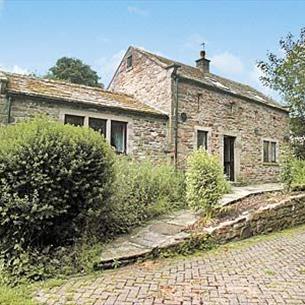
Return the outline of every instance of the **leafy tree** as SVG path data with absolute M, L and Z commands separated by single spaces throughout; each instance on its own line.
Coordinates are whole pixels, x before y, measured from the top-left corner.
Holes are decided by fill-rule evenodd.
M 58 59 L 55 65 L 50 68 L 46 78 L 58 80 L 62 80 L 67 81 L 72 83 L 81 84 L 89 86 L 97 86 L 102 87 L 102 85 L 98 82 L 100 78 L 96 71 L 92 70 L 90 66 L 84 63 L 80 60 L 75 58 L 65 57 L 61 57 L 63 58 Z
M 278 56 L 273 53 L 267 53 L 267 61 L 260 61 L 258 65 L 265 75 L 261 79 L 264 84 L 280 93 L 289 107 L 291 118 L 291 129 L 294 140 L 296 154 L 300 157 L 305 158 L 305 28 L 301 28 L 300 36 L 296 39 L 290 32 L 286 38 L 279 41 L 280 49 L 282 53 L 282 56 Z

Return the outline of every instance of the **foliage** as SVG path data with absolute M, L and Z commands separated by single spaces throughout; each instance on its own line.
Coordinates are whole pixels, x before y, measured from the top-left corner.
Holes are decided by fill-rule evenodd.
M 109 224 L 109 234 L 116 234 L 126 232 L 131 228 L 142 223 L 146 220 L 161 214 L 184 206 L 184 195 L 185 191 L 184 180 L 184 176 L 180 171 L 176 171 L 172 165 L 162 164 L 154 166 L 150 161 L 145 161 L 139 162 L 130 160 L 126 157 L 122 157 L 117 160 L 115 168 L 116 177 L 113 194 L 110 205 L 111 209 L 108 219 L 103 220 Z
M 4 285 L 0 285 L 0 304 L 3 305 L 21 305 L 19 304 L 26 305 L 36 305 L 37 303 L 33 301 L 30 294 L 29 294 L 27 289 L 23 288 L 12 288 L 8 286 Z
M 302 28 L 299 39 L 294 39 L 294 35 L 290 34 L 285 39 L 281 39 L 279 43 L 283 56 L 280 57 L 272 53 L 269 53 L 267 62 L 261 60 L 258 65 L 265 75 L 261 79 L 265 85 L 279 92 L 289 106 L 291 118 L 291 126 L 293 137 L 297 137 L 302 140 L 301 143 L 295 143 L 295 147 L 299 157 L 305 158 L 305 78 L 305 28 Z
M 299 158 L 294 156 L 288 151 L 287 151 L 284 158 L 283 157 L 282 172 L 282 180 L 285 184 L 288 190 L 305 190 L 305 160 L 303 160 Z
M 51 79 L 58 80 L 62 80 L 67 81 L 73 83 L 96 87 L 97 86 L 101 86 L 98 82 L 100 78 L 96 71 L 92 70 L 90 66 L 84 63 L 80 59 L 65 57 L 61 57 L 63 58 L 58 59 L 55 65 L 49 69 L 49 73 L 46 77 Z
M 212 207 L 217 204 L 219 199 L 229 190 L 229 185 L 225 178 L 222 168 L 216 156 L 209 155 L 207 151 L 203 149 L 196 150 L 187 158 L 186 183 L 186 197 L 188 205 L 195 210 L 203 209 L 204 214 L 210 213 Z
M 113 178 L 113 166 L 114 154 L 103 138 L 97 133 L 89 129 L 60 124 L 44 117 L 6 127 L 0 128 L 0 257 L 12 275 L 18 278 L 23 276 L 36 280 L 45 276 L 47 272 L 45 266 L 49 264 L 52 251 L 56 248 L 71 245 L 87 231 L 94 236 L 98 234 L 104 224 L 97 220 L 100 215 L 104 213 L 111 190 L 110 185 Z

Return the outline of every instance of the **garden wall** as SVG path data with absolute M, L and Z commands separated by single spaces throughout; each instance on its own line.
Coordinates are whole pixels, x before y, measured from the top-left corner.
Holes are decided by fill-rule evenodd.
M 248 238 L 255 235 L 273 232 L 305 223 L 305 193 L 294 195 L 277 203 L 271 204 L 263 207 L 251 213 L 243 215 L 236 219 L 231 221 L 224 222 L 217 226 L 208 228 L 207 231 L 211 238 L 217 243 L 225 243 L 234 240 L 238 240 Z

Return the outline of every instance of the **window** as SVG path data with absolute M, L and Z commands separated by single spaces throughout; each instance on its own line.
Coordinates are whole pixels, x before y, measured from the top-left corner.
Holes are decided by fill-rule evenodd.
M 125 122 L 115 121 L 111 121 L 111 142 L 110 140 L 111 146 L 113 146 L 114 147 L 117 153 L 126 153 L 127 141 L 126 142 L 127 134 L 127 123 Z
M 132 68 L 132 55 L 131 55 L 127 57 L 127 69 Z
M 271 157 L 270 161 L 275 163 L 276 161 L 276 144 L 275 142 L 271 142 L 271 154 L 270 159 Z
M 106 139 L 106 130 L 107 120 L 104 119 L 92 118 L 90 116 L 89 121 L 89 127 L 96 131 L 100 132 Z
M 263 162 L 276 163 L 277 161 L 277 143 L 272 141 L 265 141 L 267 140 L 263 141 Z
M 206 150 L 208 149 L 207 140 L 208 136 L 208 132 L 207 131 L 197 130 L 197 149 L 202 148 Z
M 84 116 L 70 115 L 65 115 L 64 122 L 64 124 L 70 124 L 76 126 L 83 126 L 84 124 Z
M 127 154 L 127 122 L 120 121 L 114 120 L 107 118 L 101 118 L 91 117 L 87 115 L 82 116 L 80 115 L 64 114 L 64 124 L 70 124 L 76 126 L 82 126 L 89 127 L 96 131 L 101 133 L 105 138 L 115 149 L 117 153 L 122 154 Z

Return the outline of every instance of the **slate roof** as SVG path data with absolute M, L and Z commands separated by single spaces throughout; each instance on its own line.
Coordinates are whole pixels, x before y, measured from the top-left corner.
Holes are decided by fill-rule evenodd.
M 247 85 L 234 81 L 221 77 L 212 73 L 203 72 L 198 68 L 175 61 L 152 53 L 140 48 L 132 47 L 142 54 L 149 57 L 152 60 L 166 69 L 169 65 L 177 64 L 182 67 L 178 68 L 178 73 L 181 77 L 201 83 L 209 87 L 217 89 L 227 93 L 243 97 L 252 100 L 256 102 L 265 104 L 288 112 L 287 108 L 279 103 L 268 97 L 259 91 Z
M 0 70 L 0 74 L 3 79 L 4 75 L 8 80 L 7 89 L 8 93 L 25 95 L 33 97 L 38 97 L 64 101 L 73 103 L 77 102 L 93 106 L 112 108 L 123 110 L 140 112 L 155 115 L 159 115 L 164 116 L 165 114 L 160 111 L 137 100 L 129 95 L 107 91 L 99 88 L 75 84 L 66 82 L 42 79 L 26 75 L 22 75 L 13 73 L 1 72 Z

